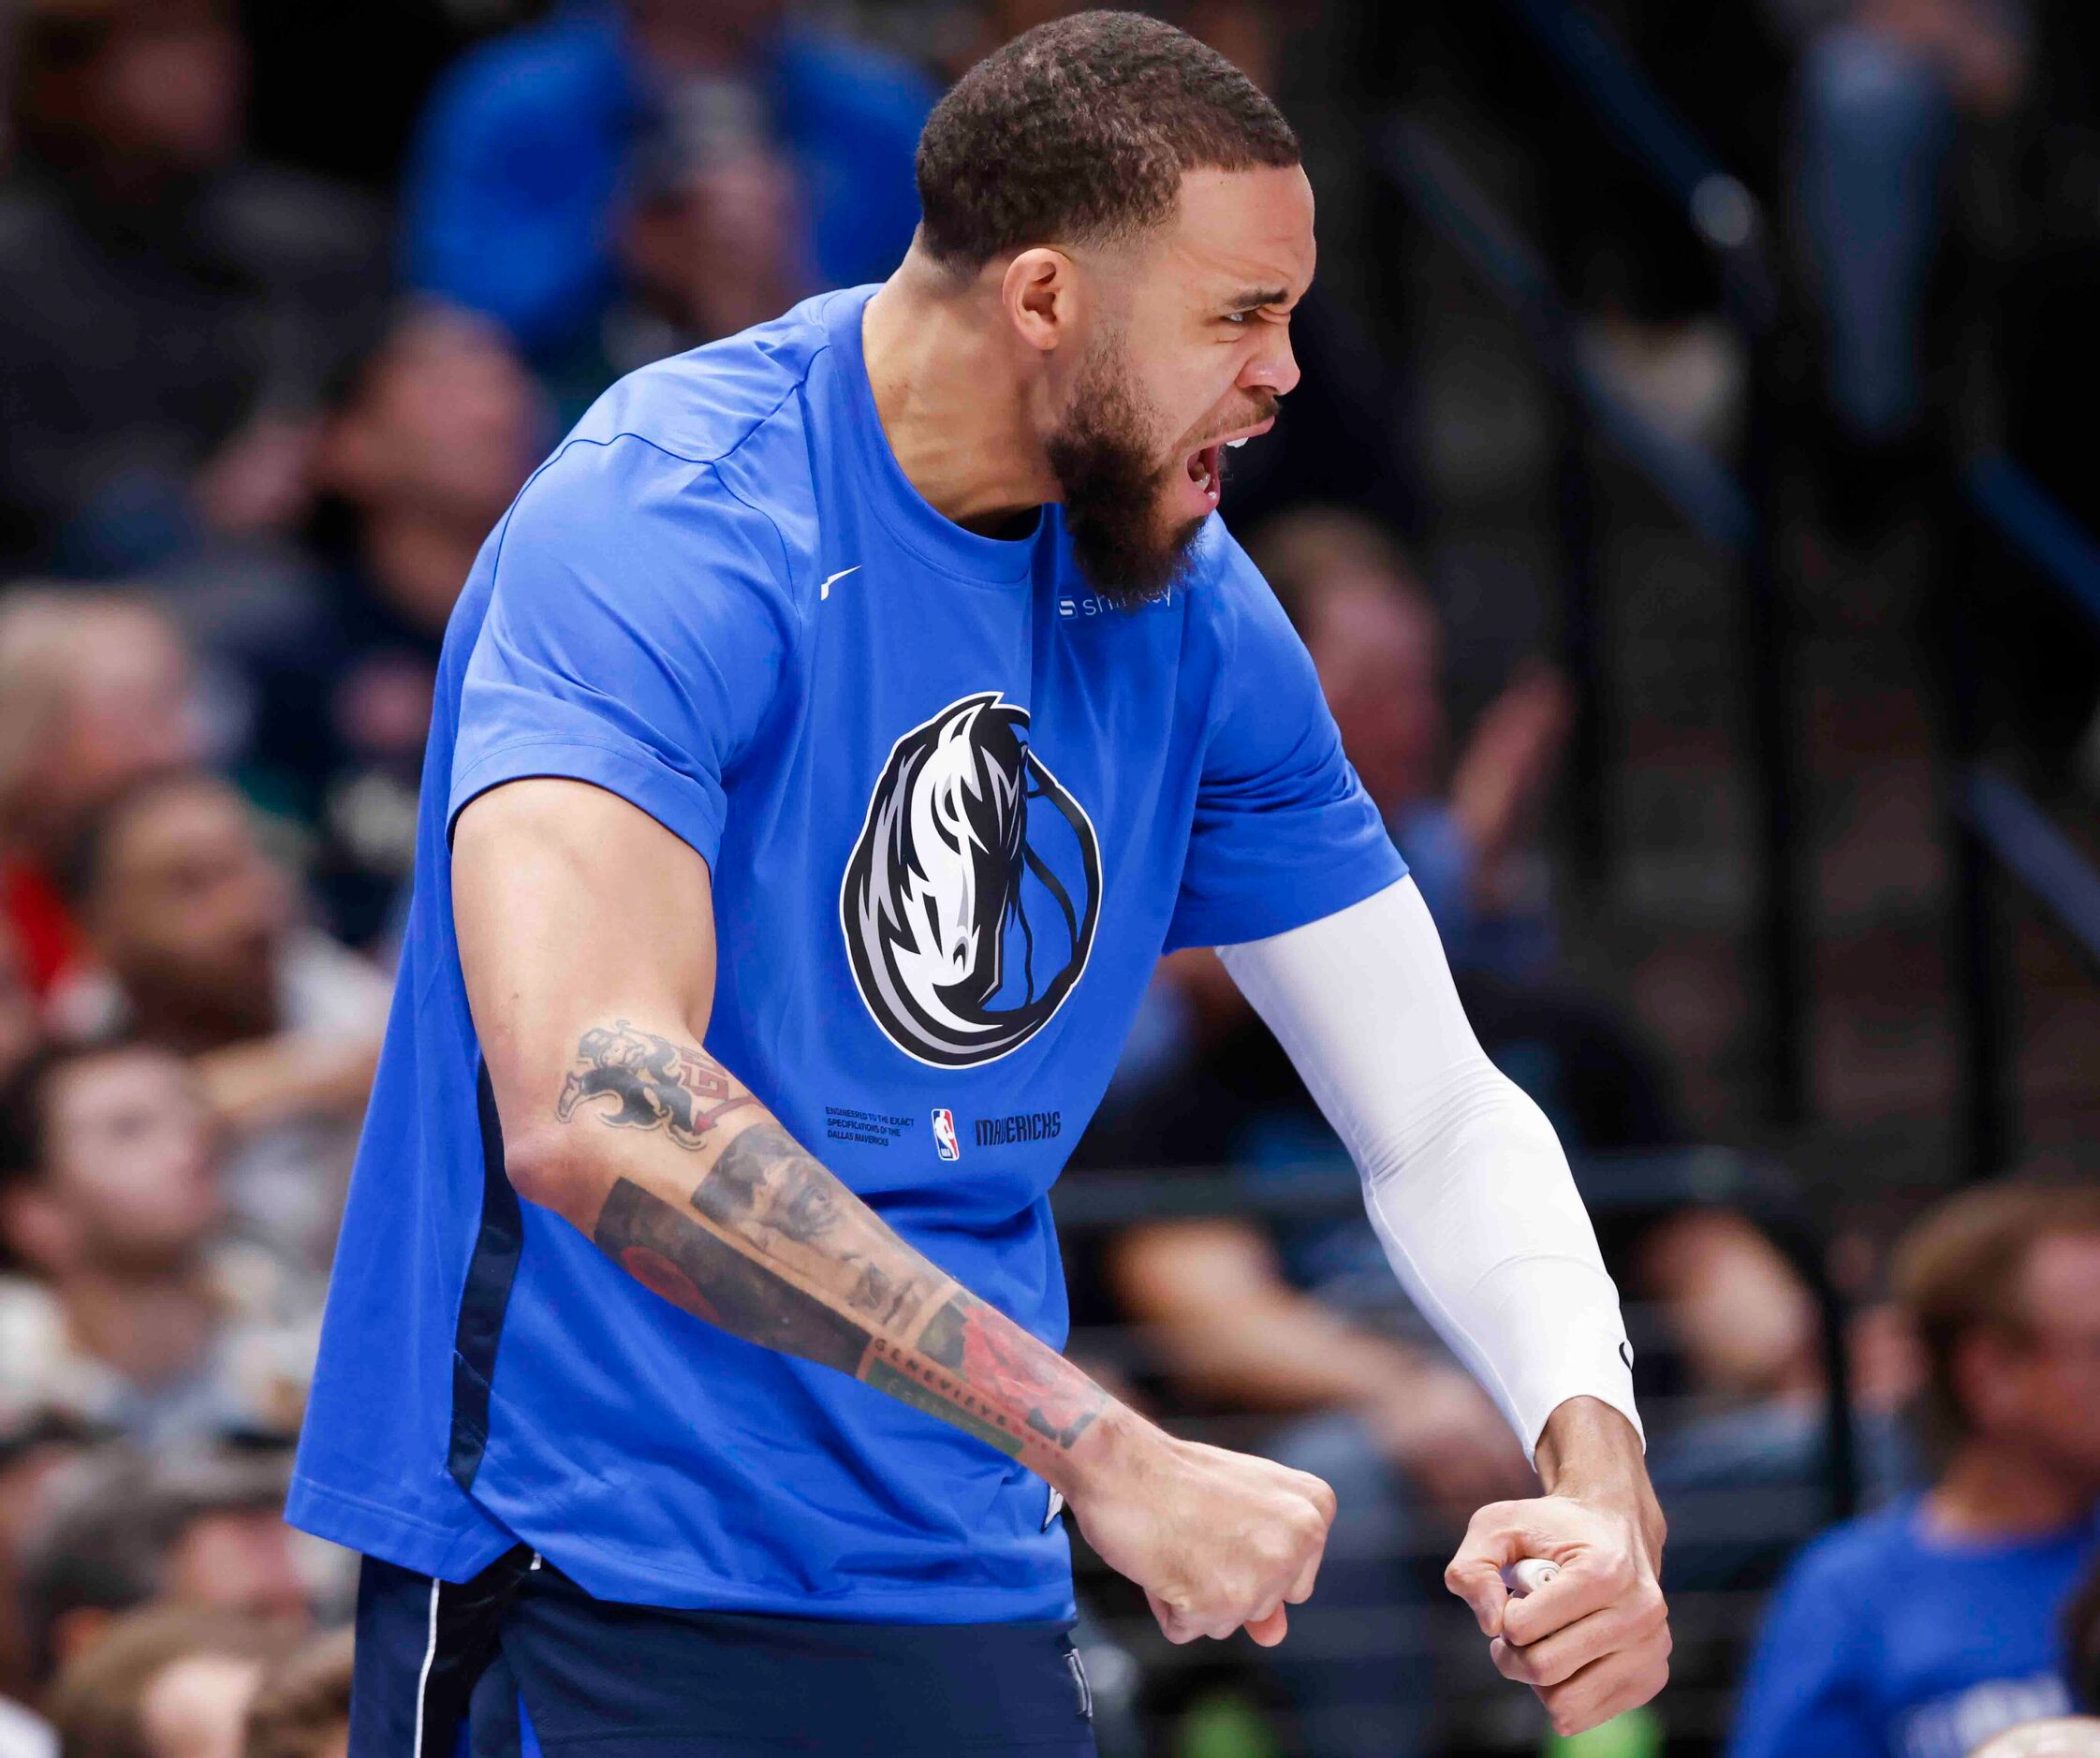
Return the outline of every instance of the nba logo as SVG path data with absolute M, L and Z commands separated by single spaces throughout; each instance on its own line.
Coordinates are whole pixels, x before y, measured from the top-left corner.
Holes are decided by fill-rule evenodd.
M 952 1162 L 959 1160 L 960 1149 L 950 1110 L 944 1107 L 932 1110 L 932 1124 L 937 1154 L 942 1161 Z

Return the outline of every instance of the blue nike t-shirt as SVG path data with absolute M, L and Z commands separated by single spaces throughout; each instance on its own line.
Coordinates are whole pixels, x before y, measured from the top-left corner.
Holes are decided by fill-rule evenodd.
M 562 1219 L 510 1194 L 451 929 L 448 832 L 477 794 L 521 777 L 574 777 L 626 798 L 691 845 L 711 866 L 720 960 L 707 1047 L 902 1237 L 1045 1341 L 1062 1347 L 1067 1309 L 1047 1192 L 1098 1101 L 1161 950 L 1262 938 L 1333 913 L 1395 882 L 1405 871 L 1343 754 L 1309 659 L 1268 589 L 1215 517 L 1199 535 L 1187 584 L 1124 614 L 1088 590 L 1054 506 L 1019 541 L 967 533 L 919 498 L 886 445 L 860 355 L 865 287 L 814 299 L 771 324 L 633 374 L 607 394 L 524 489 L 477 560 L 447 635 L 424 780 L 416 886 L 392 1012 L 345 1218 L 288 1514 L 303 1529 L 419 1572 L 462 1580 L 521 1539 L 602 1599 L 879 1621 L 998 1621 L 1070 1616 L 1069 1552 L 1040 1478 L 993 1448 L 837 1371 L 741 1341 L 645 1290 Z

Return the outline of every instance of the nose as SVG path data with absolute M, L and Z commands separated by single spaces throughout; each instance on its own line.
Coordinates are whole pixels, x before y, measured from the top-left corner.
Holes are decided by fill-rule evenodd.
M 1252 356 L 1239 381 L 1241 389 L 1261 389 L 1278 397 L 1287 394 L 1300 383 L 1300 372 L 1290 344 L 1288 325 L 1276 324 L 1264 327 L 1273 330 L 1273 337 Z

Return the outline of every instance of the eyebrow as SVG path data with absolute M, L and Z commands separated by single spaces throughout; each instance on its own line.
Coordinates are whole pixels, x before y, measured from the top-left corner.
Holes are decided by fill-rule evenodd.
M 1233 295 L 1225 302 L 1228 310 L 1242 310 L 1270 305 L 1283 305 L 1290 299 L 1288 289 L 1280 287 L 1248 289 Z

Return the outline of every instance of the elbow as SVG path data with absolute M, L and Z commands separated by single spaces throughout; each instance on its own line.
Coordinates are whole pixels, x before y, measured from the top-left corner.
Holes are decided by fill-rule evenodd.
M 521 1198 L 565 1216 L 583 1227 L 586 1206 L 585 1198 L 592 1182 L 590 1171 L 568 1131 L 547 1127 L 504 1134 L 503 1163 L 508 1181 Z

